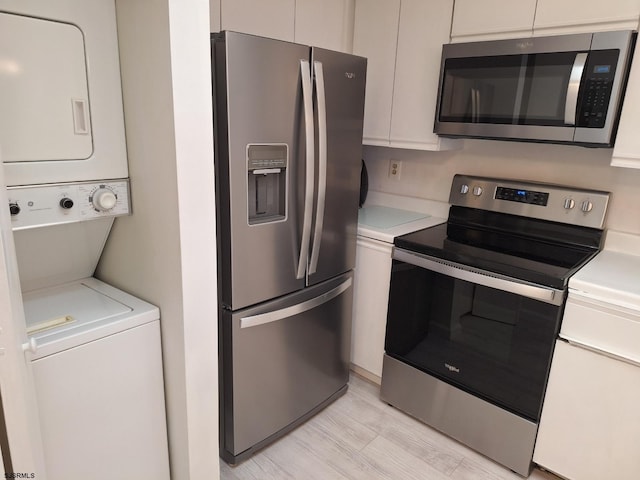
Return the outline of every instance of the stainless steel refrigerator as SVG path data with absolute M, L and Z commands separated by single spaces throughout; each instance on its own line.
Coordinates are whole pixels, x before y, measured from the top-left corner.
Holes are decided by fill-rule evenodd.
M 212 50 L 216 180 L 218 227 L 220 362 L 220 448 L 222 459 L 234 465 L 303 422 L 347 391 L 349 368 L 352 300 L 361 160 L 366 59 L 342 53 L 234 32 L 212 34 Z

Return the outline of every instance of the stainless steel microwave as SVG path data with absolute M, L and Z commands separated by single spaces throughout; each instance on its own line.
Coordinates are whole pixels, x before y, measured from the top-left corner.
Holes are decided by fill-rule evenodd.
M 479 138 L 574 144 L 597 147 L 609 147 L 613 145 L 636 36 L 632 30 L 594 33 L 453 44 L 443 45 L 437 106 L 434 131 L 441 136 Z

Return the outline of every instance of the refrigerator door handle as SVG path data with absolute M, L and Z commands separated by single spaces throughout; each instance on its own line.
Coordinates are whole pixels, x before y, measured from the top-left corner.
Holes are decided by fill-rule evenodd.
M 317 102 L 318 142 L 318 193 L 316 211 L 316 219 L 309 270 L 309 274 L 315 273 L 317 268 L 322 235 L 325 207 L 327 168 L 327 133 L 326 110 L 326 102 L 323 66 L 321 62 L 314 61 L 313 69 L 314 68 Z
M 315 166 L 314 155 L 315 150 L 314 143 L 314 122 L 311 76 L 310 64 L 308 60 L 300 60 L 300 67 L 302 83 L 303 102 L 305 123 L 306 155 L 306 163 L 305 198 L 303 218 L 303 225 L 299 259 L 296 277 L 298 280 L 304 278 L 306 271 L 312 223 L 314 188 L 314 170 Z
M 292 316 L 300 314 L 324 304 L 337 297 L 351 287 L 352 283 L 352 277 L 348 279 L 336 287 L 319 296 L 298 304 L 278 310 L 246 317 L 240 318 L 240 328 L 248 328 L 270 323 L 288 318 Z

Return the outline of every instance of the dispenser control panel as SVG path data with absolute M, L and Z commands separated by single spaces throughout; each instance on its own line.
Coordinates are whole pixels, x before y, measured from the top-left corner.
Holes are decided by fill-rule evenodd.
M 17 230 L 59 224 L 77 222 L 99 218 L 120 216 L 130 214 L 129 186 L 128 179 L 97 182 L 87 182 L 11 187 L 7 189 L 13 231 Z

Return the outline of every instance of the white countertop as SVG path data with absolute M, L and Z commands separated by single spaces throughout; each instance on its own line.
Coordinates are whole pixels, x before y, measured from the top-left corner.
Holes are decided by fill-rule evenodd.
M 569 283 L 570 293 L 590 297 L 601 302 L 608 303 L 640 312 L 640 236 L 614 231 L 607 231 L 606 239 L 604 248 L 597 256 L 570 278 Z
M 383 194 L 379 192 L 370 192 L 367 203 L 359 210 L 358 235 L 392 244 L 395 237 L 416 231 L 442 223 L 447 220 L 440 215 L 448 210 L 448 205 L 443 205 L 436 202 L 410 197 L 404 197 L 395 195 Z

